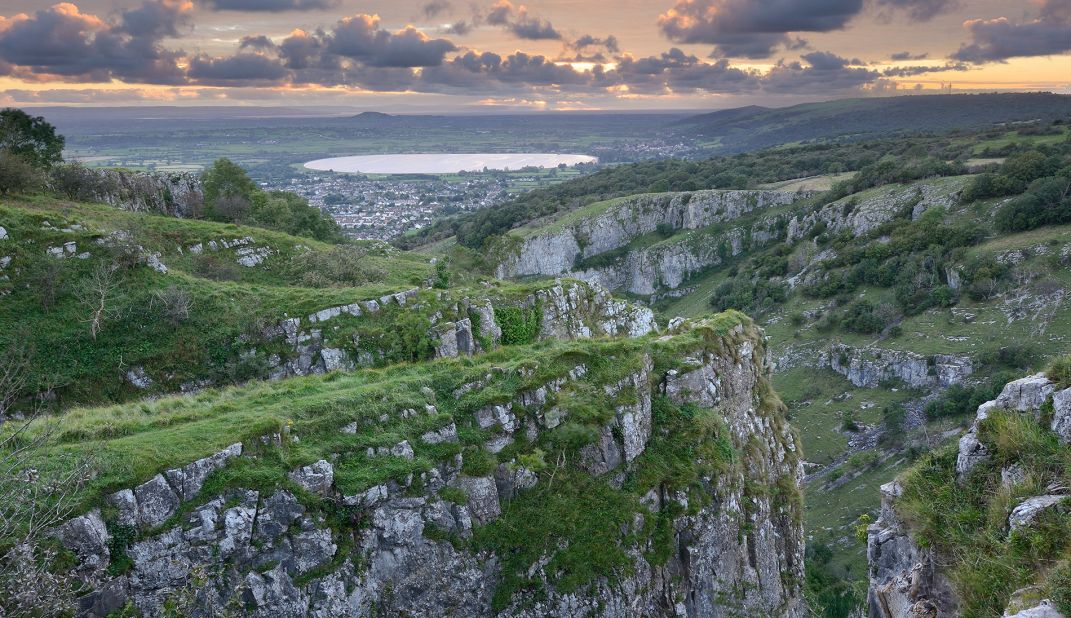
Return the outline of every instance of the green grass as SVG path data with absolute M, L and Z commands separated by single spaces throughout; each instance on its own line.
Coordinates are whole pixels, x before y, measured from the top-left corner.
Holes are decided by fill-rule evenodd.
M 1071 602 L 1062 591 L 1066 581 L 1066 561 L 1071 554 L 1071 510 L 1063 506 L 1045 512 L 1033 525 L 1009 534 L 1006 522 L 1011 510 L 1025 498 L 1045 493 L 1054 482 L 1066 487 L 1071 481 L 1071 450 L 1029 415 L 1015 412 L 995 412 L 981 424 L 979 437 L 993 453 L 993 460 L 978 465 L 963 483 L 957 482 L 955 469 L 956 451 L 954 445 L 925 457 L 903 477 L 904 492 L 895 507 L 921 545 L 935 548 L 945 563 L 962 603 L 962 615 L 973 617 L 1000 617 L 1013 591 L 1036 583 L 1043 594 L 1061 593 L 1060 610 L 1071 611 Z M 1016 463 L 1026 472 L 1026 482 L 1009 487 L 1001 487 L 1001 467 Z
M 247 446 L 244 455 L 209 477 L 199 499 L 187 503 L 184 509 L 236 486 L 268 492 L 284 487 L 296 493 L 308 508 L 324 512 L 332 526 L 346 526 L 346 515 L 322 500 L 303 492 L 287 479 L 287 471 L 323 458 L 334 461 L 336 487 L 347 496 L 392 479 L 400 482 L 462 453 L 464 474 L 489 475 L 500 462 L 526 466 L 541 476 L 537 487 L 503 503 L 501 518 L 476 530 L 472 541 L 448 540 L 496 552 L 502 560 L 504 578 L 495 594 L 495 607 L 502 607 L 521 590 L 537 596 L 541 580 L 528 577 L 529 566 L 544 557 L 554 587 L 568 593 L 597 579 L 617 576 L 631 568 L 630 548 L 649 548 L 649 559 L 660 565 L 672 555 L 672 518 L 685 513 L 668 508 L 655 516 L 640 501 L 654 486 L 687 493 L 693 511 L 711 500 L 710 483 L 758 464 L 751 458 L 767 456 L 749 444 L 736 443 L 719 411 L 675 404 L 657 393 L 662 375 L 686 358 L 706 354 L 731 355 L 745 339 L 754 342 L 758 359 L 763 346 L 748 318 L 732 312 L 711 317 L 680 336 L 545 342 L 499 350 L 485 355 L 246 385 L 107 407 L 81 408 L 35 423 L 25 438 L 44 435 L 45 443 L 26 463 L 45 477 L 63 472 L 75 461 L 91 459 L 96 475 L 71 497 L 77 512 L 101 505 L 106 493 L 141 483 L 155 474 L 218 451 L 239 440 Z M 593 478 L 580 468 L 578 452 L 614 414 L 617 407 L 635 401 L 637 393 L 629 388 L 608 399 L 604 389 L 639 370 L 649 357 L 655 363 L 649 388 L 654 399 L 652 440 L 618 490 L 605 478 Z M 567 414 L 567 422 L 530 443 L 523 438 L 496 455 L 480 447 L 489 435 L 476 427 L 473 412 L 489 404 L 512 400 L 519 393 L 565 375 L 580 363 L 589 368 L 582 380 L 570 382 L 553 398 Z M 423 444 L 420 434 L 453 422 L 458 426 L 461 444 Z M 763 382 L 757 395 L 760 412 L 777 425 L 783 422 L 780 402 Z M 756 477 L 743 492 L 783 492 L 787 513 L 799 513 L 799 496 Z M 366 449 L 392 445 L 404 439 L 416 450 L 414 459 L 366 456 Z M 491 382 L 456 399 L 452 394 L 460 385 L 492 375 Z M 403 417 L 405 408 L 421 410 L 430 402 L 438 405 L 438 414 Z M 446 501 L 465 502 L 465 493 L 452 488 L 439 494 Z M 117 547 L 115 570 L 124 568 L 123 548 Z M 354 434 L 339 431 L 351 422 L 358 426 Z M 259 438 L 281 434 L 281 444 Z M 535 412 L 514 407 L 521 418 Z M 128 544 L 139 532 L 122 536 Z M 166 524 L 178 522 L 185 510 Z M 104 507 L 106 520 L 114 515 Z

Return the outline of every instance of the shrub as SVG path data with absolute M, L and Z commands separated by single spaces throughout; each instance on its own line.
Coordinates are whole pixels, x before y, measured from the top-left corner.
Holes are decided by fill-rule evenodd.
M 0 151 L 0 195 L 10 195 L 30 192 L 40 188 L 43 184 L 41 175 L 29 160 L 21 156 L 6 152 Z
M 1009 232 L 1025 231 L 1046 225 L 1060 224 L 1071 221 L 1071 179 L 1059 176 L 1039 179 L 1033 182 L 1025 194 L 1013 199 L 998 210 L 994 222 L 999 230 Z
M 105 195 L 116 190 L 109 178 L 79 163 L 69 163 L 55 166 L 50 171 L 49 178 L 52 190 L 70 199 L 80 201 L 90 201 L 99 200 Z
M 496 321 L 502 330 L 502 343 L 508 345 L 521 345 L 534 342 L 539 334 L 541 318 L 541 311 L 538 306 L 533 308 L 509 307 L 496 307 L 494 309 Z
M 1046 372 L 1047 377 L 1054 382 L 1062 389 L 1071 387 L 1071 355 L 1058 358 L 1051 362 Z
M 287 267 L 288 273 L 309 287 L 326 287 L 333 286 L 352 287 L 362 285 L 382 278 L 386 274 L 384 270 L 366 262 L 367 249 L 358 245 L 338 245 L 327 251 L 311 251 L 294 256 Z

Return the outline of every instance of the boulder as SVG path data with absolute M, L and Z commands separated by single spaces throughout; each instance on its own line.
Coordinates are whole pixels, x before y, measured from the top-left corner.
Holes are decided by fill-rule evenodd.
M 1007 383 L 995 401 L 996 407 L 1019 411 L 1027 411 L 1036 410 L 1044 404 L 1055 389 L 1055 385 L 1043 373 L 1040 373 Z
M 473 518 L 480 524 L 485 524 L 495 519 L 502 513 L 496 484 L 493 477 L 472 477 L 460 476 L 456 482 L 456 486 L 465 491 L 468 497 L 467 503 Z
M 1008 519 L 1009 528 L 1012 533 L 1021 528 L 1028 527 L 1042 513 L 1047 510 L 1054 507 L 1071 498 L 1071 496 L 1061 495 L 1043 495 L 1029 498 L 1014 508 Z
M 213 472 L 225 466 L 227 461 L 231 458 L 241 456 L 243 443 L 235 443 L 218 453 L 191 463 L 179 469 L 173 469 L 165 472 L 166 477 L 182 501 L 187 501 L 195 498 L 200 491 L 206 478 Z
M 1046 599 L 1041 601 L 1035 606 L 1017 611 L 1011 612 L 1005 610 L 1004 618 L 1066 618 L 1064 614 L 1057 609 L 1050 600 Z
M 290 479 L 311 493 L 323 494 L 327 494 L 330 490 L 333 483 L 333 467 L 331 463 L 325 460 L 321 460 L 293 471 L 289 475 Z
M 439 429 L 427 432 L 421 435 L 421 440 L 427 444 L 438 444 L 446 442 L 458 442 L 458 435 L 455 423 L 452 422 L 447 425 Z
M 133 492 L 138 506 L 138 521 L 142 526 L 153 527 L 160 525 L 176 512 L 181 502 L 179 497 L 167 482 L 163 475 L 158 474 L 151 480 L 135 488 Z
M 110 553 L 108 545 L 111 538 L 98 510 L 93 510 L 88 514 L 72 519 L 55 529 L 53 533 L 60 541 L 64 547 L 78 555 L 84 567 L 94 569 L 106 567 L 110 557 Z
M 1071 388 L 1059 391 L 1053 395 L 1053 419 L 1051 424 L 1051 428 L 1058 436 L 1062 443 L 1071 445 Z

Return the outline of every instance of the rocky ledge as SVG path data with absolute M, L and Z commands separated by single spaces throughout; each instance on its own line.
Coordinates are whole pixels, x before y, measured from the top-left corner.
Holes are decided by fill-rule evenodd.
M 435 419 L 437 426 L 391 446 L 369 448 L 368 460 L 404 461 L 431 445 L 446 454 L 434 466 L 351 493 L 340 488 L 337 462 L 347 458 L 346 452 L 291 469 L 287 485 L 257 490 L 241 486 L 207 492 L 211 476 L 241 463 L 252 465 L 272 450 L 297 442 L 297 436 L 275 434 L 162 473 L 136 487 L 111 494 L 106 509 L 89 512 L 58 528 L 55 536 L 79 558 L 79 572 L 99 586 L 80 600 L 80 615 L 102 617 L 121 610 L 154 617 L 178 606 L 189 615 L 306 616 L 511 616 L 515 617 L 766 616 L 802 617 L 803 545 L 799 484 L 802 474 L 795 438 L 767 384 L 769 367 L 760 335 L 742 319 L 726 330 L 724 323 L 676 323 L 675 336 L 649 337 L 647 347 L 617 378 L 591 385 L 593 371 L 583 363 L 540 385 L 516 390 L 512 396 L 445 420 L 430 397 L 424 410 L 398 410 L 395 429 Z M 560 397 L 580 382 L 598 389 L 610 412 L 600 432 L 576 454 L 576 472 L 617 492 L 630 491 L 655 439 L 674 439 L 671 426 L 652 410 L 656 399 L 693 410 L 712 410 L 724 427 L 725 466 L 702 476 L 692 489 L 660 483 L 648 489 L 618 534 L 628 567 L 577 586 L 560 587 L 554 546 L 518 572 L 504 572 L 508 557 L 475 542 L 483 529 L 510 515 L 510 503 L 541 487 L 549 491 L 562 469 L 538 470 L 510 444 L 534 444 L 575 419 Z M 459 384 L 451 396 L 458 400 L 523 380 L 529 369 L 493 370 L 480 380 Z M 476 449 L 497 455 L 498 463 L 485 474 L 466 472 L 471 447 L 447 449 L 476 430 L 485 442 Z M 533 583 L 496 596 L 507 576 Z M 677 360 L 670 369 L 654 362 L 671 351 Z M 356 423 L 337 428 L 344 435 L 369 429 Z M 665 521 L 664 534 L 650 535 L 653 522 Z

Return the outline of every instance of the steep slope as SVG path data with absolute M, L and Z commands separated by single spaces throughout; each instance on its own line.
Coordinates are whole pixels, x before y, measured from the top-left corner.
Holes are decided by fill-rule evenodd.
M 899 480 L 882 486 L 882 517 L 868 529 L 868 557 L 870 565 L 869 615 L 874 618 L 918 616 L 1045 616 L 1055 618 L 1071 614 L 1071 452 L 1071 386 L 1067 381 L 1070 360 L 1064 359 L 1050 375 L 1039 374 L 1007 383 L 997 398 L 982 404 L 968 432 L 953 446 L 928 455 Z
M 86 513 L 59 528 L 58 539 L 78 557 L 80 578 L 102 580 L 79 604 L 94 617 L 132 609 L 156 616 L 164 606 L 190 612 L 234 611 L 252 616 L 414 615 L 597 616 L 802 616 L 802 538 L 798 446 L 769 383 L 764 339 L 747 317 L 730 313 L 678 325 L 671 336 L 544 343 L 475 357 L 267 383 L 110 409 L 82 409 L 67 413 L 32 464 L 47 475 L 60 463 L 57 453 L 97 455 L 99 474 L 74 499 Z
M 518 264 L 570 268 L 570 276 L 597 282 L 649 304 L 667 321 L 729 308 L 750 312 L 767 331 L 775 364 L 773 383 L 788 403 L 806 448 L 807 528 L 813 580 L 820 582 L 811 608 L 831 618 L 846 616 L 865 601 L 857 592 L 865 573 L 865 548 L 855 532 L 880 511 L 877 487 L 890 481 L 923 453 L 958 435 L 977 405 L 996 396 L 1011 374 L 1037 369 L 1071 344 L 1071 270 L 1071 233 L 1067 221 L 1066 187 L 1071 169 L 1064 129 L 1040 127 L 1035 142 L 1000 146 L 1010 157 L 968 164 L 969 158 L 996 146 L 987 135 L 965 135 L 944 153 L 965 163 L 957 167 L 927 156 L 928 138 L 902 156 L 890 155 L 866 167 L 825 194 L 803 195 L 767 209 L 739 210 L 709 226 L 683 230 L 673 224 L 684 201 L 704 192 L 675 192 L 638 196 L 589 205 L 512 231 L 514 253 L 491 251 L 505 275 Z M 608 245 L 603 230 L 647 229 L 664 222 L 661 233 L 621 234 Z M 1033 208 L 1031 229 L 1023 230 L 1015 218 Z M 571 242 L 590 233 L 600 235 L 593 243 Z M 979 165 L 984 174 L 963 174 Z M 1037 193 L 1051 184 L 1052 196 Z
M 0 309 L 0 350 L 15 346 L 33 350 L 32 370 L 25 388 L 27 395 L 51 391 L 63 404 L 117 401 L 145 395 L 194 390 L 252 379 L 274 378 L 466 354 L 540 339 L 643 334 L 656 328 L 651 311 L 614 300 L 600 288 L 576 282 L 511 285 L 454 274 L 452 282 L 438 281 L 434 261 L 375 243 L 335 246 L 265 230 L 118 210 L 104 205 L 47 201 L 43 203 L 11 203 L 0 206 L 0 291 L 5 297 Z M 92 324 L 101 306 L 100 324 Z

